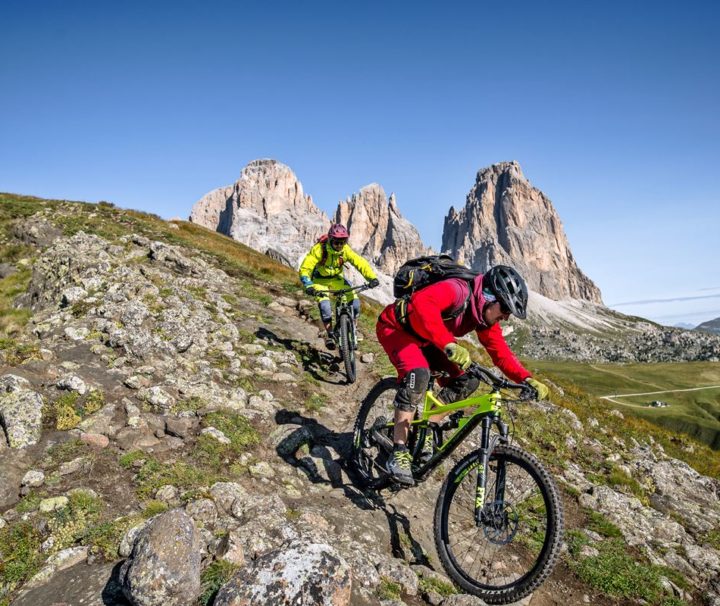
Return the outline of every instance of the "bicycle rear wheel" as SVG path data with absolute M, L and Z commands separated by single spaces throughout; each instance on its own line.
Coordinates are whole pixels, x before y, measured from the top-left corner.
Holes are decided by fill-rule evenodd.
M 341 314 L 339 321 L 340 347 L 340 351 L 343 361 L 346 373 L 348 383 L 354 383 L 356 379 L 356 367 L 354 341 L 355 343 L 353 322 L 347 314 Z
M 394 401 L 398 386 L 396 378 L 387 377 L 378 382 L 371 390 L 362 402 L 354 426 L 350 465 L 355 472 L 359 484 L 364 487 L 383 488 L 390 483 L 385 467 L 389 454 L 392 450 L 393 436 Z
M 479 452 L 475 451 L 464 458 L 451 470 L 439 494 L 434 519 L 435 543 L 441 563 L 451 578 L 464 590 L 491 604 L 506 604 L 520 600 L 540 586 L 551 572 L 559 555 L 563 531 L 563 515 L 560 497 L 552 479 L 538 460 L 532 455 L 515 446 L 497 445 L 490 457 L 482 521 L 478 524 L 475 519 L 475 500 L 478 470 L 481 464 Z M 501 502 L 495 501 L 498 478 L 502 486 L 504 476 L 504 496 Z

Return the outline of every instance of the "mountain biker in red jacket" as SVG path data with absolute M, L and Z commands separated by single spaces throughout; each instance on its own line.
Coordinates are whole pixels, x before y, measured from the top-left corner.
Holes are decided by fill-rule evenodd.
M 497 266 L 470 282 L 453 277 L 425 287 L 412 294 L 405 310 L 406 322 L 399 321 L 402 315 L 397 302 L 386 307 L 379 317 L 376 327 L 377 337 L 398 372 L 398 381 L 402 383 L 395 397 L 394 451 L 388 461 L 387 470 L 395 480 L 405 484 L 413 484 L 411 470 L 412 456 L 405 445 L 416 406 L 422 405 L 432 370 L 446 371 L 451 378 L 438 382 L 442 387 L 438 397 L 447 403 L 466 398 L 477 389 L 479 381 L 463 372 L 471 362 L 469 352 L 455 340 L 475 330 L 480 343 L 485 347 L 494 363 L 513 382 L 528 381 L 537 391 L 541 400 L 548 396 L 548 387 L 533 378 L 517 359 L 503 337 L 499 321 L 508 319 L 511 314 L 525 319 L 528 294 L 524 280 L 512 267 Z M 432 456 L 432 432 L 428 432 L 428 437 L 423 447 L 423 458 Z M 430 419 L 431 423 L 441 421 L 439 417 Z

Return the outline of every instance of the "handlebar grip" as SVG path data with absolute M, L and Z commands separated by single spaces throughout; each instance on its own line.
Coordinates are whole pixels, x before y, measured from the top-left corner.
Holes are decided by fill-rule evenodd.
M 522 386 L 520 397 L 521 400 L 538 400 L 539 395 L 537 390 L 532 386 L 528 384 Z

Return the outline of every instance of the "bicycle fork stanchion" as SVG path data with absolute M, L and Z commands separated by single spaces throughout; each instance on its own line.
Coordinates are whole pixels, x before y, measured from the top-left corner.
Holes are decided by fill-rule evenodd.
M 492 421 L 490 417 L 488 415 L 482 419 L 481 444 L 479 451 L 480 453 L 480 463 L 478 467 L 474 512 L 476 525 L 479 527 L 484 524 L 484 503 L 487 480 L 486 471 L 488 467 L 490 452 L 490 429 Z

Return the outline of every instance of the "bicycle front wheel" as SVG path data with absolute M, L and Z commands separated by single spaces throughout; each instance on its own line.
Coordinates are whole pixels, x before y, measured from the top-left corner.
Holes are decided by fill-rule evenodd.
M 396 378 L 387 377 L 378 382 L 363 400 L 353 428 L 353 439 L 350 464 L 361 487 L 384 488 L 390 483 L 385 467 L 389 455 L 393 447 L 393 435 L 394 401 L 398 386 Z
M 339 321 L 340 343 L 340 350 L 346 373 L 347 380 L 349 384 L 354 383 L 356 379 L 356 367 L 354 343 L 355 342 L 353 322 L 348 315 L 342 314 Z
M 563 515 L 560 497 L 552 478 L 536 458 L 516 446 L 498 445 L 491 454 L 487 472 L 487 483 L 481 518 L 476 520 L 475 506 L 478 470 L 482 468 L 478 451 L 470 453 L 455 466 L 445 480 L 437 501 L 434 520 L 435 542 L 441 563 L 451 578 L 464 590 L 491 604 L 506 604 L 520 600 L 538 588 L 551 572 L 559 555 L 563 531 Z

